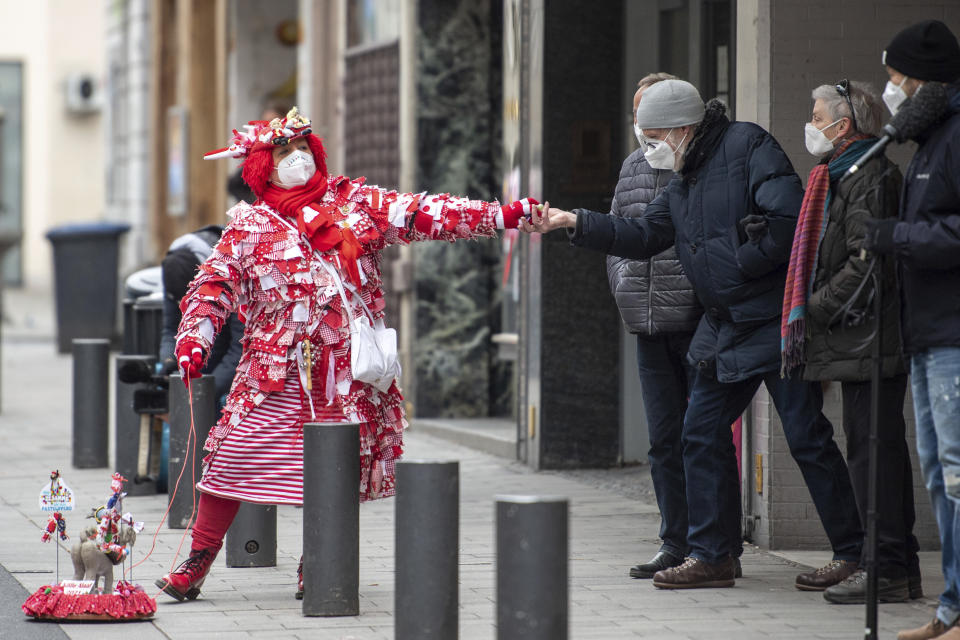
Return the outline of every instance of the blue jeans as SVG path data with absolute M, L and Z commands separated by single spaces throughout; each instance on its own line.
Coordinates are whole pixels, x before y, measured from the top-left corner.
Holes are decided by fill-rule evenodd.
M 652 337 L 637 335 L 637 355 L 640 381 L 648 427 L 650 446 L 648 454 L 653 485 L 661 517 L 659 536 L 663 542 L 661 550 L 684 558 L 688 552 L 687 537 L 688 522 L 687 515 L 686 488 L 684 478 L 681 441 L 683 421 L 694 373 L 686 358 L 692 334 L 666 334 Z
M 741 525 L 742 509 L 734 445 L 731 438 L 730 425 L 748 406 L 761 382 L 765 384 L 781 419 L 787 444 L 801 471 L 833 550 L 834 559 L 859 561 L 862 547 L 863 533 L 846 464 L 833 438 L 833 427 L 821 412 L 823 400 L 820 383 L 809 383 L 796 378 L 782 379 L 776 370 L 733 383 L 722 383 L 707 375 L 697 374 L 684 422 L 683 454 L 687 491 L 690 555 L 710 563 L 718 563 L 730 556 L 739 556 L 742 551 Z
M 947 624 L 952 624 L 960 615 L 960 518 L 960 347 L 938 347 L 913 355 L 911 359 L 911 372 L 916 421 L 918 457 L 938 525 L 942 547 L 942 569 L 946 590 L 941 594 L 937 617 Z

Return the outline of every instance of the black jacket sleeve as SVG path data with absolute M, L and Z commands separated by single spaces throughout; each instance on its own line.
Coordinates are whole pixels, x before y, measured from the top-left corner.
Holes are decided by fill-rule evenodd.
M 921 268 L 940 270 L 952 269 L 960 266 L 960 142 L 954 138 L 946 140 L 943 155 L 943 166 L 938 168 L 943 174 L 949 194 L 944 200 L 953 200 L 957 205 L 957 209 L 942 211 L 935 221 L 898 222 L 894 230 L 894 244 L 897 257 Z
M 673 245 L 675 231 L 668 204 L 672 184 L 647 206 L 642 216 L 635 218 L 624 218 L 578 209 L 573 212 L 577 214 L 576 228 L 570 235 L 570 240 L 573 245 L 597 250 L 610 255 L 626 258 L 643 259 L 656 255 Z
M 787 263 L 789 259 L 797 220 L 803 195 L 801 182 L 788 158 L 774 138 L 765 132 L 758 139 L 751 151 L 748 161 L 748 182 L 755 210 L 742 212 L 744 216 L 754 213 L 763 215 L 768 223 L 768 233 L 758 242 L 748 241 L 740 246 L 737 253 L 738 263 L 744 274 L 752 278 L 759 278 Z

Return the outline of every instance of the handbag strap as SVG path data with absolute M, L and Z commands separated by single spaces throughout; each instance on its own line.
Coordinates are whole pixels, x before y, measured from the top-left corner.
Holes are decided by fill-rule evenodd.
M 335 267 L 321 257 L 319 261 L 335 283 L 340 297 L 345 309 L 349 313 L 348 321 L 352 322 L 354 314 L 353 307 L 350 303 L 346 295 L 343 281 Z M 357 297 L 361 304 L 368 314 L 370 313 L 366 305 L 358 295 Z
M 373 326 L 384 325 L 383 321 L 381 319 L 377 319 L 366 303 L 363 301 L 361 293 L 352 285 L 348 282 L 343 281 L 340 277 L 340 281 L 345 288 L 355 297 L 366 314 Z M 339 273 L 334 269 L 338 278 L 339 278 Z

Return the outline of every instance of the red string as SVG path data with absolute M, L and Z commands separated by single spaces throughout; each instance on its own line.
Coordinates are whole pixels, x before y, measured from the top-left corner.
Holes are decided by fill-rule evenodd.
M 186 444 L 187 450 L 191 451 L 190 465 L 191 469 L 192 487 L 196 486 L 195 477 L 196 437 L 194 417 L 192 387 L 188 376 L 186 385 L 188 393 L 190 416 L 190 427 Z M 130 566 L 129 571 L 132 575 L 132 570 L 140 565 L 148 559 L 154 551 L 159 532 L 167 518 L 174 499 L 178 493 L 180 484 L 187 464 L 183 464 L 174 486 L 173 493 L 168 501 L 168 505 L 155 532 L 152 537 L 150 549 L 141 560 Z M 192 491 L 193 500 L 191 513 L 179 543 L 169 570 L 173 571 L 182 548 L 183 543 L 189 530 L 196 512 L 196 492 Z M 164 591 L 158 590 L 154 596 L 154 599 Z M 124 577 L 126 577 L 127 570 L 124 570 Z

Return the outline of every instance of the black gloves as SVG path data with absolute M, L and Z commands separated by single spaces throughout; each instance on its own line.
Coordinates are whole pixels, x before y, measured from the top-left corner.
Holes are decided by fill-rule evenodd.
M 751 242 L 758 243 L 768 232 L 768 223 L 764 215 L 757 214 L 751 214 L 741 219 L 740 223 L 743 227 L 748 237 Z
M 898 221 L 896 218 L 874 219 L 872 218 L 865 221 L 867 229 L 864 241 L 864 248 L 871 253 L 882 254 L 889 254 L 894 252 L 894 230 Z

